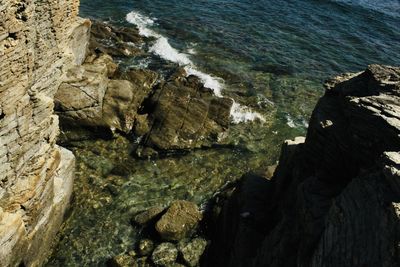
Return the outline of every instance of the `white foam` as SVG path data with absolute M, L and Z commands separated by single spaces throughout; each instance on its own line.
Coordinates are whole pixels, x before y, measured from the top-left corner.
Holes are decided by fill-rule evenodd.
M 137 26 L 139 31 L 139 34 L 146 37 L 155 37 L 159 35 L 152 30 L 148 27 L 154 25 L 154 20 L 148 17 L 143 15 L 138 12 L 132 11 L 126 15 L 126 20 L 131 23 Z
M 187 53 L 192 55 L 196 55 L 197 54 L 197 50 L 196 52 L 195 48 L 189 48 L 188 50 L 187 48 Z
M 286 115 L 287 125 L 291 128 L 296 128 L 296 125 L 294 121 L 290 115 Z
M 155 20 L 134 11 L 127 14 L 126 19 L 129 22 L 137 26 L 139 31 L 139 34 L 146 37 L 153 37 L 157 39 L 154 44 L 150 49 L 151 52 L 167 60 L 177 63 L 185 68 L 187 75 L 195 75 L 203 82 L 205 87 L 212 89 L 215 95 L 222 98 L 223 83 L 223 79 L 211 75 L 198 70 L 194 64 L 190 59 L 188 54 L 182 53 L 171 46 L 167 38 L 157 33 L 148 27 L 154 26 Z M 252 121 L 258 119 L 264 122 L 265 120 L 261 114 L 251 111 L 251 109 L 234 102 L 230 113 L 233 123 L 238 123 Z M 188 53 L 194 53 L 194 50 L 189 49 Z
M 230 114 L 232 118 L 233 123 L 239 124 L 238 123 L 253 121 L 256 120 L 260 120 L 261 122 L 265 122 L 265 119 L 260 113 L 252 111 L 249 107 L 243 106 L 242 106 L 234 101 L 234 102 L 231 109 Z
M 205 87 L 212 89 L 215 95 L 222 98 L 223 80 L 220 78 L 214 77 L 208 74 L 202 72 L 198 70 L 192 66 L 186 66 L 185 69 L 188 75 L 194 75 L 200 78 L 200 79 L 204 84 Z
M 151 47 L 150 52 L 151 52 L 165 59 L 179 64 L 180 65 L 192 65 L 192 63 L 187 54 L 181 53 L 172 47 L 169 43 L 167 38 L 161 36 L 156 40 L 155 44 Z

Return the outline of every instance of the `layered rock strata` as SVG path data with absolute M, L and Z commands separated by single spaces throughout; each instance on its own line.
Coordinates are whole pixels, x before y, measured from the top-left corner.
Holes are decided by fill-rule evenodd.
M 75 159 L 71 152 L 56 145 L 56 138 L 59 132 L 57 116 L 53 114 L 53 98 L 61 82 L 64 68 L 81 64 L 85 59 L 89 36 L 90 21 L 77 18 L 79 0 L 49 1 L 26 1 L 8 0 L 0 2 L 0 266 L 38 266 L 42 264 L 49 252 L 54 237 L 60 226 L 72 192 Z
M 313 113 L 306 139 L 302 138 L 286 142 L 283 146 L 280 162 L 271 181 L 260 175 L 247 175 L 230 198 L 226 200 L 213 232 L 214 238 L 207 262 L 208 266 L 324 266 L 332 267 L 373 266 L 400 266 L 400 260 L 400 193 L 399 189 L 400 169 L 400 68 L 372 65 L 362 73 L 342 75 L 327 82 L 325 95 L 319 101 Z

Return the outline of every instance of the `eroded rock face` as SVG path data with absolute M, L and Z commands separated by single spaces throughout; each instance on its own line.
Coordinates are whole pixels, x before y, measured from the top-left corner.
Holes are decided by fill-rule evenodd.
M 196 76 L 185 77 L 185 73 L 173 77 L 168 81 L 160 84 L 146 104 L 148 115 L 149 132 L 144 137 L 142 146 L 156 150 L 161 151 L 198 148 L 221 143 L 227 133 L 230 121 L 230 110 L 233 103 L 231 99 L 216 97 L 211 90 L 205 87 Z
M 48 255 L 54 237 L 60 226 L 71 195 L 74 175 L 74 157 L 72 153 L 56 145 L 55 141 L 58 134 L 58 117 L 53 114 L 53 98 L 61 82 L 64 68 L 81 64 L 85 58 L 89 37 L 90 21 L 77 18 L 79 1 L 75 0 L 59 1 L 10 1 L 0 1 L 0 156 L 0 266 L 17 266 L 21 264 L 28 266 L 40 266 Z
M 202 218 L 202 215 L 199 210 L 196 204 L 191 202 L 178 200 L 173 202 L 166 212 L 156 224 L 156 230 L 160 235 L 162 239 L 172 241 L 178 241 L 181 239 L 186 237 L 197 225 Z
M 326 93 L 320 100 L 313 113 L 306 139 L 286 143 L 283 147 L 280 162 L 271 181 L 264 180 L 265 190 L 258 191 L 248 191 L 251 179 L 245 179 L 225 206 L 219 218 L 219 225 L 215 230 L 209 260 L 210 266 L 373 266 L 398 266 L 400 262 L 400 253 L 398 245 L 400 241 L 400 218 L 398 210 L 400 195 L 398 184 L 399 177 L 400 139 L 400 68 L 376 65 L 372 65 L 362 73 L 342 75 L 327 82 Z M 262 203 L 263 209 L 258 209 L 256 204 L 248 205 L 250 203 Z

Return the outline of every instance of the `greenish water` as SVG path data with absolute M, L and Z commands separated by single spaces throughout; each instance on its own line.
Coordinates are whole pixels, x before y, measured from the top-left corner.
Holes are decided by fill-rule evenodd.
M 222 85 L 222 93 L 264 115 L 265 123 L 255 121 L 232 125 L 230 134 L 231 146 L 227 147 L 193 151 L 185 154 L 154 160 L 138 160 L 131 157 L 132 144 L 122 137 L 111 140 L 93 140 L 74 143 L 69 147 L 77 157 L 77 171 L 75 183 L 75 195 L 70 213 L 59 236 L 61 240 L 47 266 L 103 266 L 110 257 L 134 248 L 139 232 L 130 222 L 131 217 L 138 212 L 155 205 L 166 205 L 174 199 L 187 199 L 201 205 L 227 182 L 236 180 L 247 171 L 264 168 L 277 162 L 282 141 L 305 133 L 308 119 L 319 96 L 323 93 L 322 81 L 335 73 L 360 70 L 370 63 L 400 65 L 400 34 L 397 28 L 400 23 L 398 1 L 319 1 L 315 0 L 265 1 L 185 1 L 123 1 L 81 0 L 81 16 L 94 18 L 129 27 L 136 26 L 155 35 L 159 45 L 148 44 L 147 50 L 152 52 L 150 56 L 128 59 L 119 59 L 121 64 L 133 67 L 157 70 L 169 59 L 179 63 L 186 63 L 212 78 L 211 85 Z M 128 14 L 132 15 L 129 23 L 126 19 Z

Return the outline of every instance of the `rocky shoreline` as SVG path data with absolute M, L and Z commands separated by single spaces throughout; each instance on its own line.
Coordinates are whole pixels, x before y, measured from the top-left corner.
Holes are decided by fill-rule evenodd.
M 20 3 L 16 0 L 0 4 L 0 14 L 7 19 L 0 23 L 0 63 L 3 73 L 0 86 L 0 266 L 56 266 L 70 264 L 67 259 L 70 255 L 62 254 L 63 246 L 72 246 L 72 256 L 78 261 L 81 254 L 91 254 L 81 242 L 90 242 L 88 235 L 103 235 L 96 228 L 114 236 L 101 236 L 102 255 L 90 264 L 116 266 L 393 266 L 400 265 L 400 204 L 400 68 L 372 64 L 364 72 L 339 76 L 327 82 L 325 95 L 320 99 L 312 115 L 307 135 L 284 143 L 278 164 L 244 175 L 241 179 L 236 175 L 261 164 L 245 166 L 238 162 L 235 167 L 219 166 L 212 159 L 222 157 L 219 149 L 228 148 L 223 162 L 235 160 L 232 155 L 240 145 L 231 132 L 232 110 L 235 104 L 233 98 L 218 96 L 196 76 L 187 74 L 182 66 L 165 61 L 158 69 L 132 68 L 123 64 L 124 59 L 144 56 L 147 52 L 143 48 L 152 38 L 139 35 L 138 29 L 118 27 L 102 22 L 82 19 L 77 16 L 79 1 L 70 0 L 65 3 Z M 75 174 L 79 181 L 75 182 L 73 209 L 68 211 Z M 56 238 L 65 217 L 80 227 L 64 225 Z M 50 255 L 55 240 L 59 240 L 55 257 Z M 198 153 L 199 157 L 183 158 L 187 153 Z M 90 218 L 84 215 L 97 213 L 98 217 Z M 204 161 L 204 168 L 195 166 L 200 161 Z M 172 157 L 182 158 L 173 162 Z
M 74 132 L 76 127 L 85 127 L 88 132 L 102 131 L 102 135 L 111 135 L 117 131 L 140 141 L 134 153 L 139 157 L 146 158 L 179 150 L 209 147 L 219 144 L 223 144 L 230 124 L 230 113 L 233 102 L 230 98 L 219 97 L 215 96 L 212 90 L 205 87 L 198 77 L 192 75 L 188 76 L 185 70 L 177 65 L 171 66 L 169 73 L 165 74 L 143 69 L 121 69 L 111 56 L 124 57 L 146 53 L 139 48 L 144 41 L 137 30 L 125 28 L 117 28 L 110 25 L 95 21 L 91 29 L 91 37 L 88 55 L 83 65 L 74 67 L 67 71 L 66 77 L 55 96 L 55 111 L 60 118 L 63 132 Z M 68 142 L 68 135 L 61 142 Z M 106 41 L 108 46 L 103 45 Z M 74 135 L 79 137 L 80 133 Z

